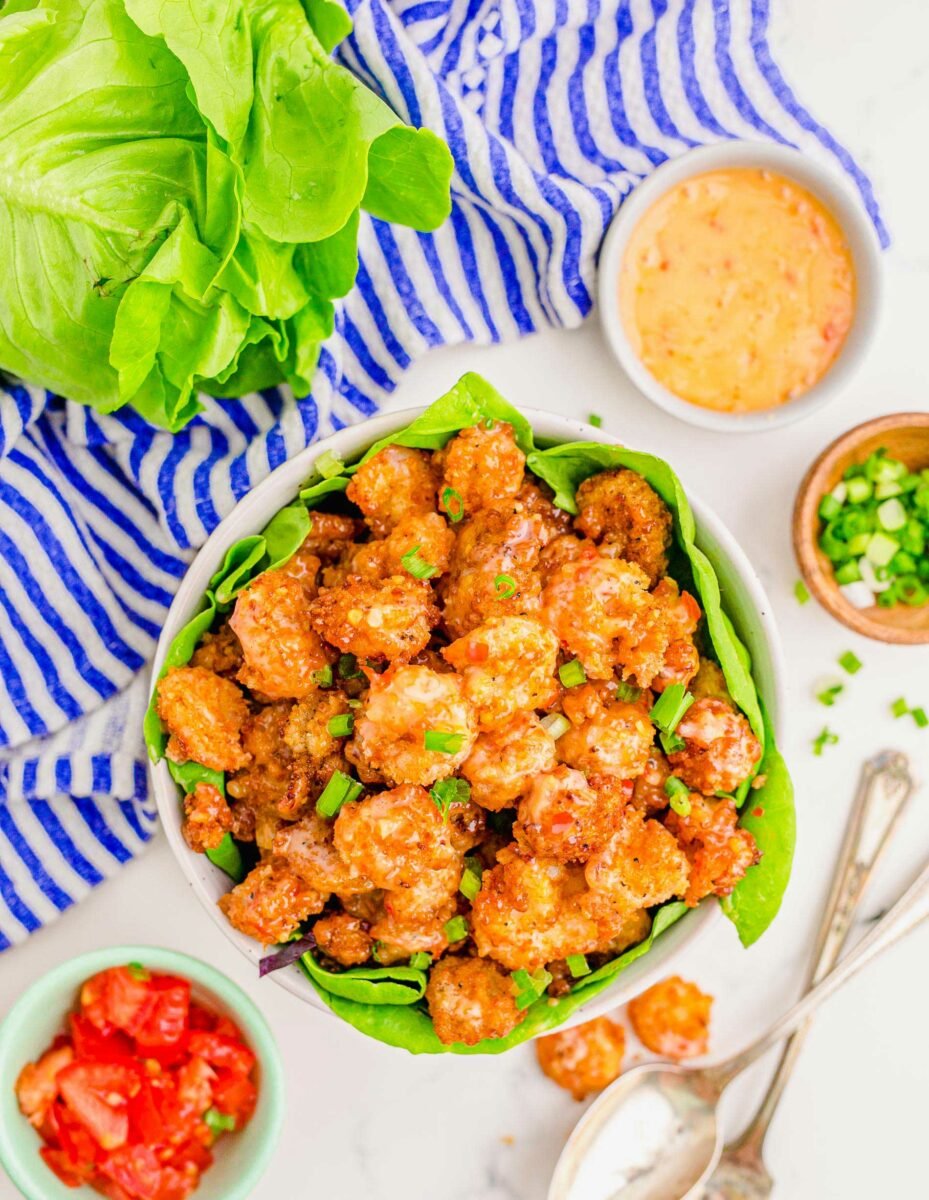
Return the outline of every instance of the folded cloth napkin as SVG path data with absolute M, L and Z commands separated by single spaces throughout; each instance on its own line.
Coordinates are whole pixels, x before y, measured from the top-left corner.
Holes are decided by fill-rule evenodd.
M 339 51 L 345 62 L 413 124 L 428 126 L 446 138 L 456 161 L 453 216 L 438 233 L 426 236 L 363 216 L 357 289 L 341 304 L 310 395 L 299 399 L 278 388 L 227 403 L 204 399 L 205 411 L 177 436 L 156 430 L 128 409 L 105 417 L 26 385 L 0 387 L 0 950 L 55 918 L 142 849 L 155 830 L 140 730 L 148 683 L 147 670 L 170 600 L 194 551 L 239 498 L 280 463 L 323 435 L 373 414 L 411 361 L 432 346 L 469 341 L 487 345 L 550 325 L 577 326 L 591 309 L 597 248 L 613 214 L 637 181 L 666 159 L 700 143 L 733 137 L 773 139 L 844 169 L 885 243 L 887 238 L 869 181 L 845 149 L 802 107 L 771 56 L 767 40 L 770 0 L 349 0 L 356 29 Z

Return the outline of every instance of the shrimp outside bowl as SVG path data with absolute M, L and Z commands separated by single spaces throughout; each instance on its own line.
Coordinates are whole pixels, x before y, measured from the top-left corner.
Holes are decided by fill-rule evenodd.
M 605 1013 L 668 974 L 676 956 L 725 911 L 746 946 L 757 940 L 775 917 L 790 874 L 794 839 L 793 788 L 775 742 L 784 707 L 782 655 L 768 600 L 751 564 L 718 517 L 683 489 L 669 465 L 569 418 L 507 403 L 482 377 L 469 373 L 431 407 L 386 414 L 335 434 L 286 462 L 239 502 L 196 556 L 171 607 L 156 655 L 146 733 L 154 792 L 168 838 L 190 886 L 232 943 L 274 981 L 315 1008 L 334 1013 L 367 1035 L 415 1053 L 498 1053 L 531 1037 Z

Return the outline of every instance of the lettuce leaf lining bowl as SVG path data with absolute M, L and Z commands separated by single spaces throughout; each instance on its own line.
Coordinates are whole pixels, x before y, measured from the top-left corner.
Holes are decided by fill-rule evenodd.
M 784 706 L 782 654 L 767 598 L 745 555 L 717 517 L 683 489 L 670 467 L 658 458 L 605 441 L 602 431 L 551 413 L 511 407 L 481 376 L 468 374 L 429 408 L 388 414 L 336 433 L 282 465 L 240 502 L 204 545 L 185 577 L 169 613 L 155 658 L 154 678 L 187 658 L 218 607 L 227 607 L 250 578 L 292 553 L 303 537 L 307 512 L 346 487 L 353 464 L 390 442 L 438 449 L 458 430 L 490 417 L 511 421 L 527 458 L 527 468 L 551 484 L 561 505 L 572 508 L 576 487 L 587 475 L 616 464 L 638 470 L 662 496 L 674 512 L 677 545 L 688 561 L 707 619 L 708 631 L 731 691 L 765 748 L 759 771 L 767 779 L 742 808 L 742 821 L 757 838 L 765 856 L 721 907 L 709 899 L 692 911 L 675 901 L 659 910 L 648 939 L 576 983 L 571 993 L 555 1001 L 543 996 L 508 1037 L 470 1047 L 441 1045 L 421 1001 L 426 974 L 409 967 L 365 968 L 329 976 L 312 958 L 274 974 L 275 981 L 315 1008 L 329 1009 L 367 1035 L 415 1053 L 498 1053 L 539 1034 L 607 1012 L 671 971 L 674 957 L 725 910 L 746 946 L 756 941 L 776 916 L 790 873 L 795 833 L 792 788 L 774 739 Z M 162 756 L 163 731 L 152 709 L 146 721 L 154 793 L 170 843 L 191 886 L 226 935 L 256 966 L 263 949 L 228 924 L 215 903 L 244 866 L 224 845 L 208 859 L 190 852 L 183 838 L 178 786 L 191 788 L 203 769 L 169 764 Z M 321 479 L 314 466 L 324 454 L 328 478 Z M 333 460 L 350 465 L 335 476 L 330 471 Z

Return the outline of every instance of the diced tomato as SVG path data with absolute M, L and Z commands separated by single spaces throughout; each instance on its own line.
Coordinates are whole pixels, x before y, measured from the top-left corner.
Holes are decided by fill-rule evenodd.
M 15 1090 L 20 1109 L 36 1127 L 41 1126 L 47 1111 L 59 1093 L 58 1074 L 74 1060 L 74 1049 L 66 1042 L 50 1049 L 35 1063 L 27 1064 L 20 1073 L 15 1085 Z
M 40 1149 L 40 1154 L 43 1160 L 66 1187 L 73 1188 L 79 1187 L 89 1179 L 93 1173 L 94 1167 L 92 1162 L 87 1170 L 77 1169 L 62 1150 L 43 1145 Z
M 92 1183 L 93 1188 L 109 1200 L 134 1200 L 119 1184 L 114 1181 L 98 1174 L 94 1179 Z
M 213 1105 L 221 1112 L 236 1117 L 236 1129 L 241 1129 L 253 1115 L 257 1099 L 257 1090 L 250 1078 L 239 1075 L 226 1074 L 224 1071 L 213 1087 Z
M 244 1044 L 244 1038 L 242 1033 L 236 1024 L 229 1018 L 225 1016 L 221 1016 L 216 1020 L 213 1032 L 219 1035 L 231 1038 L 240 1043 Z
M 160 1193 L 162 1184 L 162 1167 L 153 1149 L 149 1146 L 141 1144 L 123 1146 L 106 1156 L 99 1166 L 100 1173 L 115 1182 L 131 1196 L 140 1200 L 156 1200 Z
M 86 980 L 81 989 L 80 998 L 81 1013 L 100 1030 L 106 1028 L 109 1024 L 106 1009 L 106 990 L 107 972 L 102 972 Z
M 217 1020 L 216 1016 L 205 1009 L 194 1001 L 190 1003 L 188 1023 L 191 1030 L 206 1030 L 211 1031 L 217 1027 Z
M 107 1018 L 118 1028 L 135 1037 L 144 1026 L 156 1004 L 156 996 L 150 980 L 138 978 L 126 967 L 116 967 L 107 971 L 106 993 Z
M 211 1105 L 213 1100 L 212 1085 L 217 1075 L 204 1058 L 194 1057 L 182 1066 L 177 1073 L 178 1099 L 182 1111 L 188 1114 L 202 1115 Z
M 129 1102 L 128 1108 L 129 1128 L 129 1141 L 140 1142 L 153 1146 L 161 1144 L 166 1139 L 166 1126 L 151 1083 L 148 1079 L 144 1079 L 137 1094 Z
M 134 1053 L 132 1043 L 128 1036 L 108 1023 L 102 1029 L 86 1016 L 79 1014 L 71 1014 L 69 1020 L 75 1053 L 78 1058 L 100 1061 L 131 1061 Z
M 239 1040 L 216 1033 L 195 1032 L 190 1035 L 188 1046 L 191 1054 L 199 1056 L 215 1067 L 230 1071 L 235 1074 L 248 1075 L 255 1063 L 255 1058 L 251 1051 Z
M 158 990 L 154 994 L 154 1003 L 144 1022 L 137 1028 L 136 1037 L 140 1050 L 174 1047 L 186 1034 L 189 1008 L 190 994 L 189 984 L 178 985 Z
M 157 1200 L 186 1200 L 195 1190 L 199 1183 L 200 1171 L 190 1163 L 185 1171 L 170 1166 L 163 1169 L 162 1186 Z
M 128 1136 L 128 1100 L 139 1091 L 140 1074 L 132 1067 L 121 1064 L 77 1060 L 60 1072 L 58 1080 L 61 1094 L 67 1106 L 104 1150 L 113 1150 L 125 1143 Z
M 49 1121 L 55 1132 L 54 1142 L 62 1151 L 75 1169 L 86 1167 L 92 1168 L 102 1152 L 99 1146 L 84 1126 L 70 1110 L 60 1101 L 56 1101 L 49 1115 Z
M 195 1138 L 191 1138 L 176 1149 L 172 1157 L 172 1164 L 183 1171 L 192 1165 L 201 1173 L 207 1170 L 214 1160 L 210 1149 Z

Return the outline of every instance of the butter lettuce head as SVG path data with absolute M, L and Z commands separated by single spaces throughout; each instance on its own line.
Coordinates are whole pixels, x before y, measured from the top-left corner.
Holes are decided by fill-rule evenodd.
M 308 392 L 321 343 L 333 331 L 333 301 L 351 289 L 356 271 L 359 210 L 424 231 L 438 227 L 450 211 L 451 156 L 432 132 L 407 128 L 383 101 L 328 55 L 352 25 L 341 6 L 325 0 L 0 0 L 0 368 L 107 413 L 129 402 L 151 422 L 176 431 L 198 411 L 197 389 L 225 396 L 286 381 L 300 394 Z
M 789 879 L 795 843 L 795 819 L 791 781 L 752 676 L 750 659 L 722 605 L 719 585 L 713 565 L 696 544 L 695 520 L 681 485 L 671 468 L 658 458 L 613 445 L 581 443 L 538 448 L 528 421 L 477 374 L 469 374 L 407 427 L 370 447 L 364 459 L 389 443 L 437 450 L 460 430 L 490 418 L 509 421 L 527 458 L 527 468 L 554 488 L 557 504 L 574 512 L 577 486 L 590 475 L 608 467 L 625 466 L 640 473 L 663 498 L 673 514 L 675 538 L 682 568 L 690 573 L 705 615 L 708 638 L 734 700 L 744 712 L 763 748 L 754 789 L 743 788 L 742 824 L 752 832 L 764 854 L 759 864 L 751 868 L 722 906 L 746 947 L 758 939 L 776 917 Z M 553 1028 L 610 985 L 625 968 L 648 952 L 660 936 L 689 910 L 677 900 L 655 912 L 649 937 L 574 984 L 569 994 L 555 1000 L 544 995 L 528 1009 L 526 1019 L 505 1038 L 485 1040 L 474 1046 L 443 1045 L 436 1035 L 423 1000 L 427 973 L 405 966 L 359 968 L 330 974 L 308 953 L 300 961 L 309 983 L 332 1011 L 365 1034 L 414 1053 L 497 1054 Z M 299 502 L 279 512 L 262 534 L 247 538 L 230 548 L 199 610 L 169 648 L 164 670 L 188 661 L 200 637 L 252 577 L 286 560 L 301 544 L 314 509 L 330 495 L 344 491 L 355 466 L 349 465 L 337 476 L 313 482 L 301 492 Z M 163 755 L 164 734 L 153 706 L 146 719 L 146 739 L 154 761 Z M 187 764 L 172 771 L 185 790 L 191 790 L 204 769 Z M 237 872 L 228 847 L 220 847 L 218 864 L 236 879 Z M 754 614 L 733 612 L 732 617 L 749 624 Z

